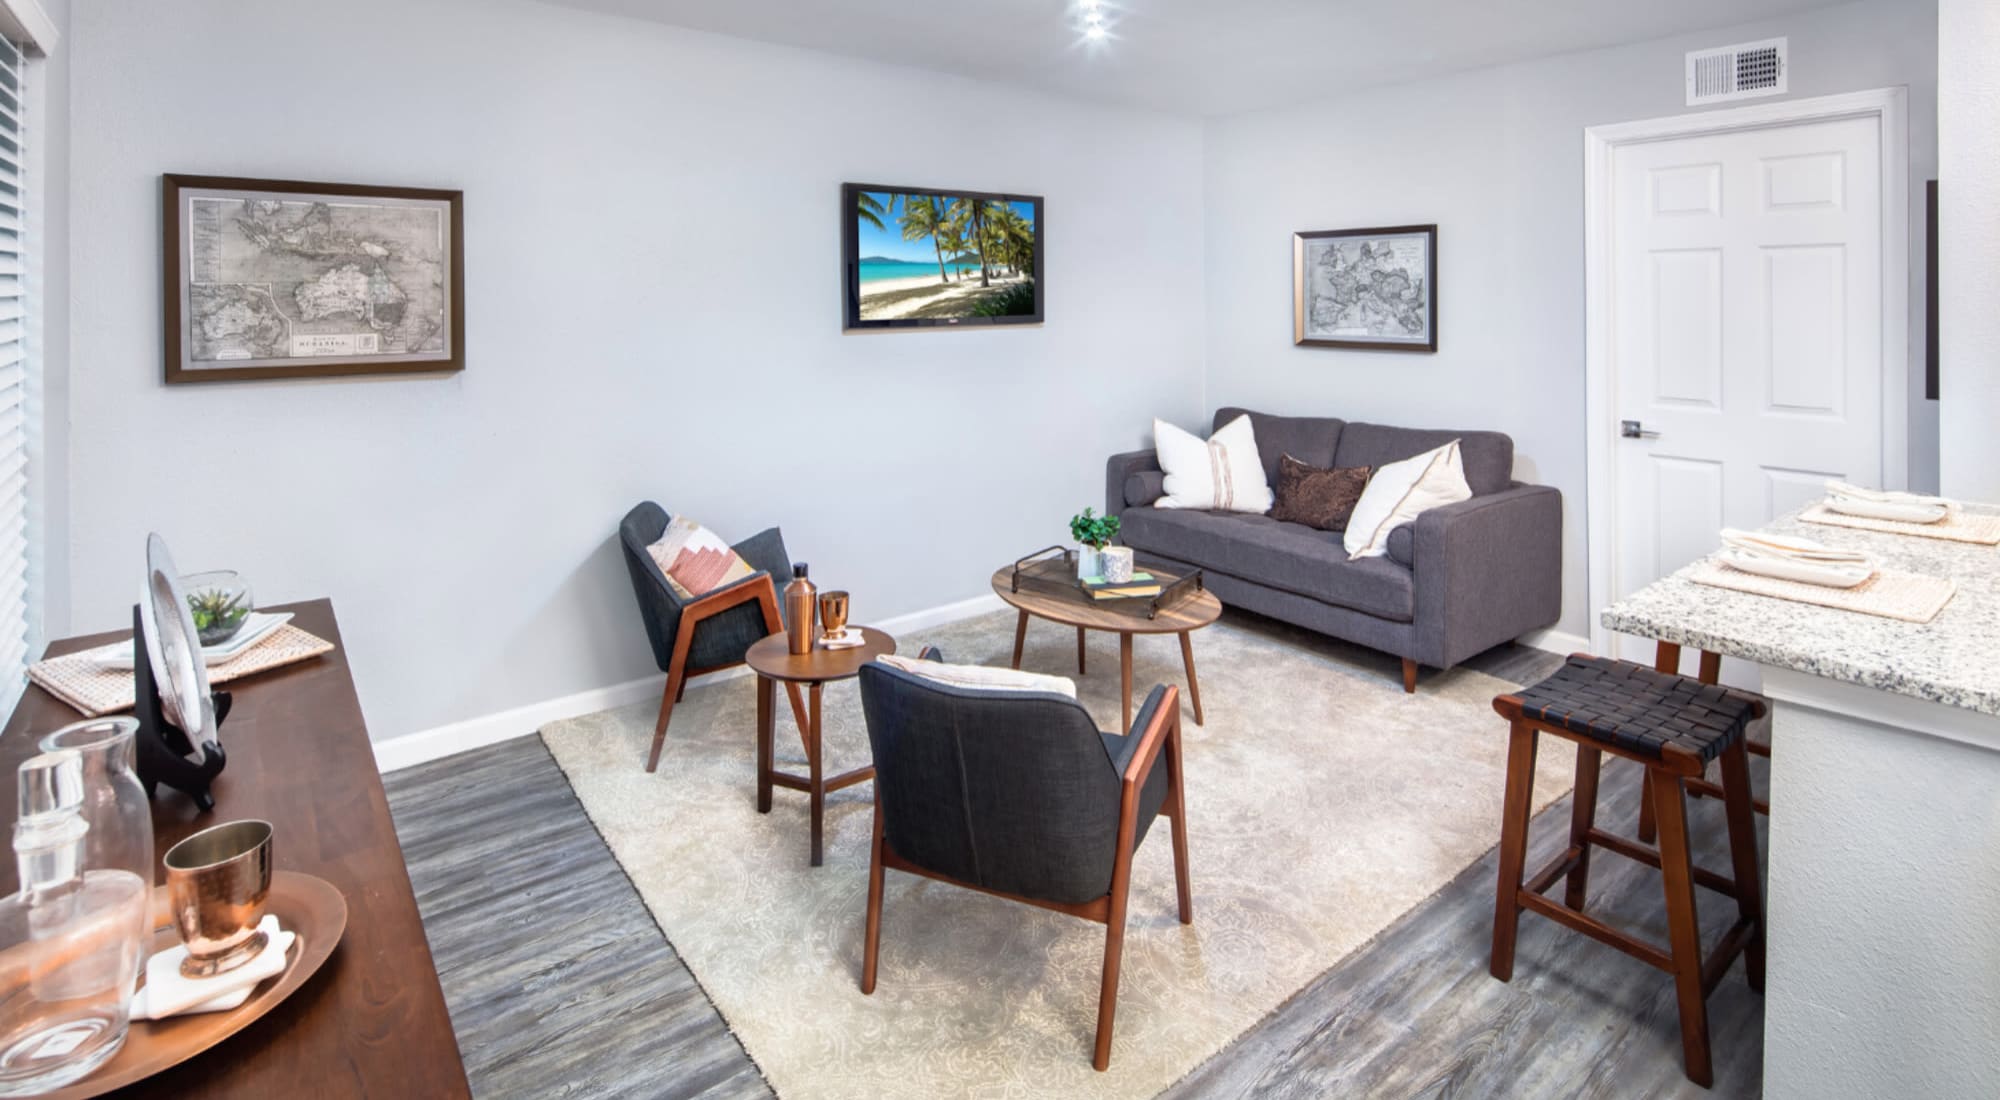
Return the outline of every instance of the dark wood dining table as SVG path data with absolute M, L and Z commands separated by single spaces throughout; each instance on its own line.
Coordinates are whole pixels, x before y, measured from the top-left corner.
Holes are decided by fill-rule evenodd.
M 259 818 L 273 823 L 275 867 L 319 876 L 340 889 L 348 907 L 347 925 L 337 949 L 321 970 L 269 1014 L 213 1048 L 115 1095 L 133 1097 L 469 1097 L 469 1087 L 330 601 L 324 599 L 263 609 L 294 613 L 293 624 L 336 645 L 330 654 L 223 685 L 234 701 L 220 732 L 228 763 L 212 787 L 216 809 L 203 815 L 186 797 L 163 786 L 153 804 L 157 853 L 200 828 L 232 819 Z M 31 683 L 0 736 L 0 806 L 14 806 L 17 766 L 35 752 L 40 736 L 84 716 Z M 129 630 L 62 640 L 47 646 L 48 656 L 61 655 L 124 639 Z M 0 882 L 10 894 L 17 883 L 12 860 L 0 858 Z

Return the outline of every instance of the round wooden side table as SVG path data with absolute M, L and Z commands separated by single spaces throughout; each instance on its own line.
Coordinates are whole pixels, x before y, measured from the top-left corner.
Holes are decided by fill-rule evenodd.
M 1085 636 L 1090 629 L 1119 635 L 1120 644 L 1122 720 L 1120 732 L 1129 732 L 1132 721 L 1132 655 L 1134 634 L 1175 634 L 1179 639 L 1195 723 L 1204 724 L 1190 633 L 1216 622 L 1222 611 L 1221 601 L 1211 592 L 1202 590 L 1149 619 L 1109 603 L 1098 603 L 1076 593 L 1057 593 L 1026 587 L 1014 590 L 1014 566 L 995 570 L 991 582 L 994 593 L 1019 612 L 1011 667 L 1020 668 L 1028 622 L 1031 616 L 1076 628 L 1078 673 L 1085 673 Z M 1173 580 L 1166 570 L 1140 563 L 1142 569 Z
M 872 764 L 828 778 L 824 773 L 822 755 L 822 688 L 826 683 L 855 677 L 860 668 L 879 655 L 896 653 L 895 639 L 883 632 L 869 627 L 856 627 L 866 639 L 862 645 L 840 649 L 815 648 L 807 655 L 792 655 L 785 633 L 769 636 L 751 645 L 745 661 L 757 675 L 758 812 L 770 813 L 774 785 L 802 791 L 810 796 L 810 864 L 816 867 L 822 865 L 823 810 L 826 794 L 874 778 Z M 808 776 L 779 772 L 774 769 L 775 687 L 780 682 L 807 685 L 809 698 L 807 724 L 801 735 L 810 770 Z

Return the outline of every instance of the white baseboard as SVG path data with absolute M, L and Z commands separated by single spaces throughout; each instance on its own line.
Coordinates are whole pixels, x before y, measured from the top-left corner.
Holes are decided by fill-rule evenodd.
M 1550 629 L 1531 632 L 1517 639 L 1519 644 L 1565 656 L 1576 653 L 1588 653 L 1592 651 L 1590 639 L 1582 635 Z
M 664 676 L 657 674 L 632 681 L 529 704 L 378 742 L 373 745 L 379 771 L 385 773 L 532 734 L 548 723 L 649 700 L 657 701 L 664 688 Z M 1007 606 L 992 593 L 884 620 L 871 625 L 895 635 L 928 629 L 999 610 Z M 691 691 L 750 675 L 748 667 L 740 667 L 692 681 L 687 688 Z

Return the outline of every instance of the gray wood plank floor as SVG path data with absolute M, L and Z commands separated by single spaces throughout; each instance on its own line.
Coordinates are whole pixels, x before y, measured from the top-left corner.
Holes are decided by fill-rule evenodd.
M 572 1096 L 741 1097 L 772 1095 L 757 1070 L 655 924 L 538 738 L 523 739 L 388 775 L 389 797 L 475 1094 L 482 1097 Z M 1709 1002 L 1718 1086 L 1706 1094 L 1683 1077 L 1673 990 L 1668 976 L 1531 914 L 1523 915 L 1514 981 L 1500 984 L 1486 973 L 1497 857 L 1492 852 L 1168 1091 L 1171 1097 L 1755 1097 L 1761 1092 L 1762 1002 L 1746 988 L 1740 962 Z M 1593 861 L 1591 911 L 1665 942 L 1658 874 L 1607 853 Z M 1600 823 L 1629 833 L 1637 805 L 1637 770 L 1614 761 L 1603 777 Z M 1467 664 L 1514 682 L 1531 682 L 1553 669 L 1559 657 L 1505 645 Z M 1720 806 L 1704 800 L 1690 811 L 1696 846 L 1709 866 L 1727 870 Z M 1531 867 L 1562 846 L 1570 807 L 1566 797 L 1537 817 Z M 1712 944 L 1732 911 L 1718 895 L 1700 895 L 1706 943 Z M 1383 658 L 1384 675 L 1393 683 L 1395 661 Z M 1301 644 L 1341 646 L 1305 635 Z M 1761 790 L 1762 761 L 1752 763 Z
M 538 737 L 528 737 L 386 775 L 385 785 L 472 1088 L 478 1097 L 769 1097 L 768 1086 L 657 926 Z

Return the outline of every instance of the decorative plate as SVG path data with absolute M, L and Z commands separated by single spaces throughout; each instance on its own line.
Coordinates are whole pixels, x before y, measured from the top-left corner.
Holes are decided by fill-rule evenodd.
M 147 544 L 147 574 L 139 605 L 149 661 L 166 719 L 186 734 L 192 750 L 191 759 L 202 759 L 204 744 L 220 744 L 210 685 L 192 613 L 178 581 L 178 573 L 164 540 L 158 533 L 150 533 Z

